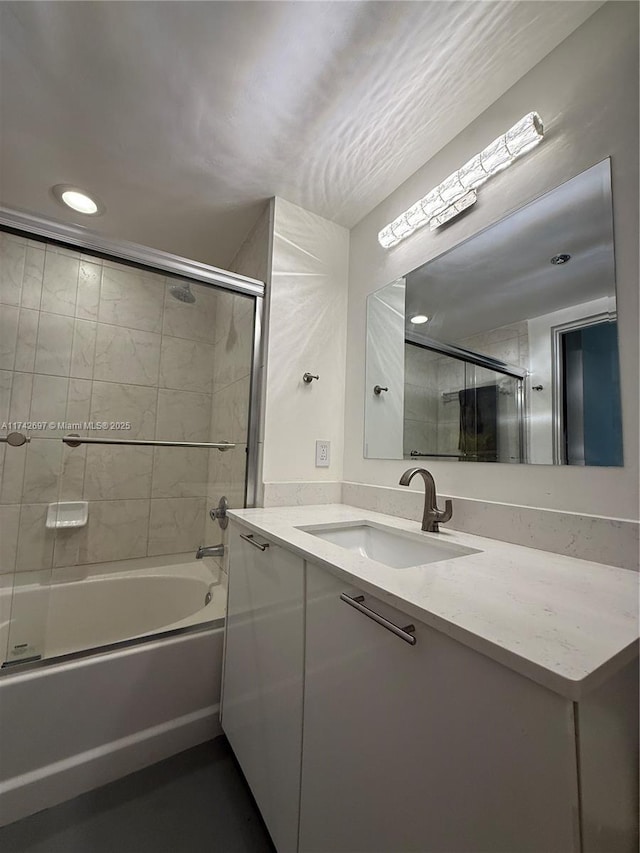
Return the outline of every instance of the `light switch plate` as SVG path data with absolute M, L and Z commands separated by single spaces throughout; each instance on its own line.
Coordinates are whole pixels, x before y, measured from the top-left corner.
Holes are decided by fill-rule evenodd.
M 315 467 L 329 467 L 330 463 L 330 442 L 323 440 L 316 440 L 316 452 Z

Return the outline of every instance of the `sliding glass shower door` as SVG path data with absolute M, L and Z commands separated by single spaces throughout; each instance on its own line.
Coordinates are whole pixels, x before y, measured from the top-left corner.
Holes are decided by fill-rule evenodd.
M 10 233 L 0 235 L 2 350 L 0 368 L 0 437 L 24 436 L 0 442 L 0 528 L 2 547 L 0 558 L 0 658 L 4 665 L 72 653 L 152 634 L 203 624 L 223 615 L 225 602 L 219 596 L 215 615 L 211 603 L 223 577 L 220 557 L 195 559 L 199 547 L 219 544 L 223 533 L 208 515 L 224 494 L 232 507 L 245 505 L 248 439 L 256 301 L 255 297 Z

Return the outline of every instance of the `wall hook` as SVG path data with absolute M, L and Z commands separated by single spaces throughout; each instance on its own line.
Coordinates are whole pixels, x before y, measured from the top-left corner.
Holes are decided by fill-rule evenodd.
M 379 385 L 375 385 L 373 390 L 375 395 L 380 395 L 382 391 L 387 392 L 389 391 L 388 387 L 383 387 Z
M 319 375 L 315 375 L 308 373 L 310 372 L 305 372 L 303 376 L 303 381 L 307 384 L 311 383 L 313 379 L 317 380 L 319 379 Z

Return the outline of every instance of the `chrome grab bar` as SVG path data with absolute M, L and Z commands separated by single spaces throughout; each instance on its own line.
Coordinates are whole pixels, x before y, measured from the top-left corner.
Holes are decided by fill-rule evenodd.
M 216 443 L 206 442 L 201 442 L 150 440 L 84 437 L 73 434 L 62 436 L 62 441 L 67 445 L 71 447 L 77 447 L 83 444 L 110 445 L 137 446 L 174 447 L 183 447 L 217 449 L 222 452 L 236 447 L 235 443 L 221 442 Z
M 340 599 L 368 617 L 411 645 L 415 645 L 417 641 L 413 634 L 415 627 L 412 623 L 402 628 L 401 628 L 394 623 L 362 604 L 364 597 L 363 595 L 352 597 L 342 592 Z
M 240 534 L 240 538 L 248 542 L 262 551 L 264 551 L 269 547 L 269 543 L 259 543 L 253 538 L 253 534 Z
M 0 436 L 0 443 L 6 443 L 11 446 L 18 447 L 23 445 L 31 441 L 30 436 L 27 436 L 22 433 L 18 432 L 11 432 L 4 436 Z

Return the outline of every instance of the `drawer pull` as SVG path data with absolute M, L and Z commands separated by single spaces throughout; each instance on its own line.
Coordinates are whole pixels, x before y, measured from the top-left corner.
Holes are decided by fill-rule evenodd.
M 361 595 L 352 597 L 342 592 L 340 599 L 396 635 L 403 640 L 411 645 L 416 645 L 416 638 L 413 634 L 415 627 L 412 623 L 402 628 L 401 628 L 384 617 L 362 604 L 365 597 Z
M 269 543 L 259 543 L 253 538 L 253 534 L 240 534 L 240 538 L 248 542 L 255 547 L 261 550 L 261 551 L 265 551 L 269 547 Z

